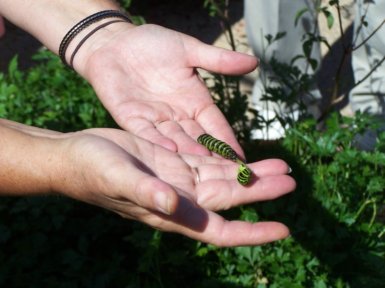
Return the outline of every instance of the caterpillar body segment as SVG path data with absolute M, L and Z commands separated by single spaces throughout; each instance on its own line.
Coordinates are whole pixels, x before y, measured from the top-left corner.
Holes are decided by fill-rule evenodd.
M 237 161 L 238 157 L 236 153 L 231 147 L 231 146 L 224 142 L 215 138 L 212 136 L 208 134 L 203 134 L 198 137 L 197 142 L 203 145 L 209 150 L 218 154 L 225 158 L 233 161 Z
M 241 185 L 245 185 L 249 184 L 249 183 L 251 179 L 252 173 L 251 169 L 246 166 L 246 164 L 242 163 L 239 167 L 238 169 L 237 180 Z

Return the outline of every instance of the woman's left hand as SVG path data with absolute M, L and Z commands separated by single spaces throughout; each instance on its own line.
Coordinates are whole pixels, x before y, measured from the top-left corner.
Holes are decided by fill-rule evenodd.
M 195 138 L 205 132 L 212 134 L 231 145 L 243 157 L 243 153 L 227 121 L 213 101 L 207 88 L 195 68 L 202 68 L 213 72 L 227 74 L 242 74 L 251 71 L 258 65 L 258 61 L 255 57 L 207 45 L 192 37 L 155 25 L 132 26 L 125 23 L 116 23 L 109 26 L 111 30 L 107 31 L 99 31 L 94 36 L 92 49 L 81 49 L 75 60 L 75 69 L 91 83 L 102 102 L 120 126 L 134 134 L 173 151 L 177 151 L 203 155 L 208 155 L 206 149 L 196 143 Z

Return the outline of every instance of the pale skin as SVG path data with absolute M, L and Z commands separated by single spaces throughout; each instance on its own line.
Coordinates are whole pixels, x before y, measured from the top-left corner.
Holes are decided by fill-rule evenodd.
M 227 221 L 214 212 L 243 204 L 273 199 L 294 190 L 295 181 L 287 175 L 288 167 L 284 161 L 274 159 L 248 164 L 257 177 L 252 185 L 244 187 L 236 182 L 237 164 L 214 156 L 194 140 L 202 133 L 210 133 L 230 144 L 243 157 L 242 151 L 230 127 L 221 113 L 213 103 L 207 89 L 194 70 L 198 67 L 219 73 L 240 74 L 253 70 L 258 62 L 254 57 L 209 46 L 189 36 L 154 25 L 135 26 L 127 23 L 115 23 L 97 33 L 86 42 L 75 58 L 74 67 L 77 72 L 90 82 L 100 99 L 120 126 L 128 131 L 109 129 L 93 129 L 66 134 L 27 126 L 4 119 L 0 120 L 0 161 L 2 168 L 0 175 L 0 194 L 22 195 L 59 193 L 66 196 L 111 210 L 126 218 L 135 219 L 161 230 L 179 233 L 201 241 L 221 246 L 256 245 L 282 239 L 289 234 L 287 227 L 280 223 L 272 222 L 248 223 L 240 221 Z M 119 8 L 111 1 L 39 0 L 34 1 L 18 0 L 1 0 L 0 5 L 1 14 L 36 37 L 53 52 L 57 52 L 61 39 L 72 26 L 90 14 L 103 10 Z M 68 56 L 75 47 L 76 42 L 69 46 Z M 85 35 L 89 30 L 85 30 L 79 36 Z

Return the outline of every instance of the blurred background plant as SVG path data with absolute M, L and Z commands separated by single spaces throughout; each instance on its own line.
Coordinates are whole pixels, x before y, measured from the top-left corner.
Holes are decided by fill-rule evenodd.
M 377 129 L 378 125 L 370 115 L 358 114 L 349 118 L 330 108 L 321 130 L 316 120 L 308 116 L 305 110 L 297 122 L 287 116 L 279 118 L 288 127 L 284 138 L 276 141 L 252 140 L 250 131 L 263 128 L 269 123 L 250 105 L 249 95 L 240 88 L 240 78 L 212 74 L 205 79 L 216 102 L 232 125 L 243 145 L 249 162 L 271 157 L 285 159 L 293 169 L 292 175 L 299 185 L 294 193 L 273 201 L 242 206 L 223 213 L 228 219 L 242 219 L 248 221 L 275 220 L 284 222 L 290 227 L 292 236 L 282 241 L 257 247 L 221 248 L 197 242 L 178 235 L 159 232 L 138 223 L 128 221 L 101 209 L 60 197 L 0 198 L 0 286 L 6 287 L 261 287 L 381 287 L 385 281 L 385 185 L 385 135 L 379 133 L 376 147 L 371 151 L 358 150 L 355 144 L 356 136 L 370 129 Z M 115 127 L 116 125 L 104 109 L 87 83 L 61 65 L 57 57 L 43 49 L 35 55 L 36 65 L 25 71 L 19 70 L 17 57 L 10 62 L 8 71 L 0 74 L 0 116 L 31 125 L 64 131 L 70 131 L 93 127 Z M 294 95 L 309 88 L 310 76 L 299 74 L 294 65 L 285 66 L 272 62 L 281 73 L 281 88 L 266 86 L 266 96 L 277 102 L 290 101 L 289 105 L 300 104 Z M 229 1 L 205 1 L 201 2 L 213 18 L 221 22 L 229 39 L 234 39 L 227 17 Z M 327 12 L 335 4 L 331 3 L 319 10 L 335 25 Z M 267 41 L 277 41 L 285 35 L 266 36 Z M 136 1 L 121 1 L 127 9 Z M 315 42 L 323 39 L 310 38 Z

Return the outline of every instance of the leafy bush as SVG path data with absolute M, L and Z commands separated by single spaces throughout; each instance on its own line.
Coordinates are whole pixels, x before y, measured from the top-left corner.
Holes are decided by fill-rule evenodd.
M 62 131 L 78 130 L 96 126 L 111 126 L 113 123 L 109 115 L 102 107 L 94 92 L 87 83 L 70 70 L 62 68 L 60 63 L 56 56 L 47 51 L 42 51 L 34 58 L 40 62 L 37 66 L 26 73 L 21 72 L 17 66 L 17 57 L 10 62 L 9 69 L 7 74 L 0 74 L 0 112 L 1 117 L 31 125 Z

